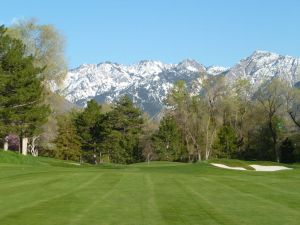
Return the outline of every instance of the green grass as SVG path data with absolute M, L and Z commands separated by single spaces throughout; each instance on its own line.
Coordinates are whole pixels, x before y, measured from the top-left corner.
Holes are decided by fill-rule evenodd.
M 1 150 L 0 151 L 0 163 L 3 164 L 8 164 L 25 165 L 44 166 L 46 165 L 51 166 L 70 167 L 77 167 L 78 162 L 71 161 L 67 161 L 50 158 L 44 157 L 34 157 L 30 155 L 25 156 L 9 151 L 5 152 Z M 88 164 L 86 164 L 82 166 L 88 166 Z
M 247 224 L 288 225 L 299 224 L 300 218 L 300 165 L 294 165 L 294 170 L 275 172 L 233 171 L 216 168 L 207 163 L 186 164 L 182 163 L 151 162 L 149 166 L 145 163 L 141 163 L 127 166 L 109 164 L 102 166 L 69 166 L 63 161 L 41 158 L 26 158 L 3 152 L 0 155 L 0 224 L 45 225 L 51 224 L 64 225 L 88 224 L 123 225 L 198 224 L 215 224 L 234 225 Z

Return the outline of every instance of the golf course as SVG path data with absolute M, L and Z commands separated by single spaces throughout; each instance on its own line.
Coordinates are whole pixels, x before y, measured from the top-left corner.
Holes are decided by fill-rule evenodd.
M 293 170 L 272 172 L 242 171 L 236 171 L 217 168 L 207 162 L 191 164 L 185 163 L 160 162 L 142 163 L 130 165 L 122 165 L 106 164 L 97 166 L 85 165 L 79 165 L 65 161 L 40 157 L 22 156 L 15 153 L 0 151 L 0 223 L 4 225 L 20 224 L 25 225 L 68 224 L 72 225 L 81 224 L 122 224 L 135 225 L 184 224 L 273 224 L 287 225 L 299 224 L 300 218 L 300 164 L 287 165 Z M 240 161 L 239 166 L 248 163 Z M 228 161 L 229 164 L 235 164 L 235 161 Z

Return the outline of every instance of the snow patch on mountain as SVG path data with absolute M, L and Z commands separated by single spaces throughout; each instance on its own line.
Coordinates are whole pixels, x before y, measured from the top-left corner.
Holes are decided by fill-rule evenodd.
M 216 66 L 211 66 L 207 68 L 207 73 L 211 75 L 218 75 L 225 72 L 229 70 L 230 69 L 226 67 Z
M 242 60 L 237 64 L 229 70 L 227 74 L 228 80 L 233 81 L 240 78 L 248 79 L 256 88 L 260 85 L 265 81 L 274 77 L 280 77 L 288 82 L 293 86 L 300 78 L 300 59 L 289 56 L 284 56 L 274 53 L 258 50 L 260 51 L 255 51 L 252 55 Z

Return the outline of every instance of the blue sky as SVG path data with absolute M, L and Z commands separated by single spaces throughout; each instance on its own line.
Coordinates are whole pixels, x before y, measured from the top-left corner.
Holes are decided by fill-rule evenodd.
M 242 58 L 248 56 L 256 49 L 271 51 L 286 55 L 300 57 L 300 0 L 294 0 L 162 0 L 60 0 L 1 0 L 1 9 L 0 22 L 8 25 L 16 19 L 36 17 L 40 23 L 53 24 L 64 34 L 66 41 L 66 53 L 70 69 L 84 63 L 96 63 L 107 61 L 129 64 L 145 59 L 160 60 L 166 63 L 176 63 L 186 58 L 195 59 L 207 66 L 212 65 L 232 66 Z

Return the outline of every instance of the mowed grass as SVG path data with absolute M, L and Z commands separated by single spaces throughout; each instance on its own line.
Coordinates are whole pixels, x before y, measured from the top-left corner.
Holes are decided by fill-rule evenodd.
M 34 224 L 39 225 L 56 224 L 60 225 L 93 224 L 131 225 L 188 224 L 223 224 L 234 225 L 247 224 L 288 225 L 299 224 L 300 218 L 300 165 L 293 165 L 294 170 L 275 172 L 235 171 L 216 168 L 206 163 L 189 164 L 164 162 L 142 163 L 126 166 L 115 165 L 93 166 L 78 166 L 61 161 L 42 158 L 31 159 L 30 164 L 22 157 L 0 153 L 0 225 L 16 224 L 29 225 Z M 15 159 L 10 161 L 6 158 L 11 157 Z M 25 160 L 25 163 L 16 163 Z

